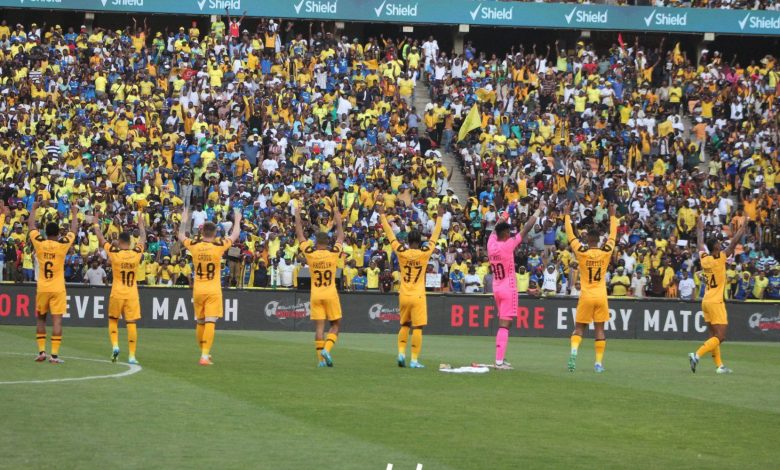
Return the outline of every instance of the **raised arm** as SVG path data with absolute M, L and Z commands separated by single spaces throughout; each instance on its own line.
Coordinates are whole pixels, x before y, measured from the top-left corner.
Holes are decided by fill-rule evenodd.
M 399 243 L 386 217 L 385 212 L 383 201 L 379 201 L 375 206 L 374 210 L 380 215 L 380 222 L 384 230 L 384 234 L 390 242 L 392 248 L 395 249 L 399 244 Z
M 608 238 L 603 248 L 605 249 L 609 248 L 609 251 L 614 251 L 616 248 L 616 239 L 618 224 L 618 219 L 616 216 L 616 208 L 615 204 L 611 204 L 609 208 L 610 222 L 610 229 Z
M 182 215 L 177 234 L 177 237 L 180 242 L 184 243 L 187 237 L 186 234 L 186 229 L 189 224 L 189 209 L 185 206 L 183 210 Z
M 727 259 L 732 256 L 735 250 L 737 245 L 743 236 L 746 228 L 748 224 L 748 220 L 747 216 L 746 219 L 734 235 L 730 241 L 729 246 L 723 251 Z
M 572 227 L 570 213 L 572 204 L 569 202 L 564 205 L 564 220 L 565 230 L 567 237 L 568 242 L 572 249 L 576 251 L 581 247 L 581 243 L 574 232 Z
M 241 230 L 242 213 L 240 209 L 234 209 L 234 219 L 233 224 L 229 238 L 234 244 L 239 238 Z
M 543 212 L 545 211 L 546 207 L 545 203 L 542 201 L 538 206 L 536 211 L 531 216 L 521 230 L 520 235 L 521 239 L 525 239 L 527 235 L 534 226 Z
M 69 232 L 74 234 L 78 234 L 79 223 L 78 216 L 79 210 L 77 204 L 71 204 L 70 212 L 71 218 L 70 228 Z
M 333 211 L 333 217 L 336 230 L 336 244 L 343 244 L 344 240 L 344 235 L 343 226 L 342 215 L 338 207 L 336 206 Z
M 144 222 L 144 213 L 139 211 L 138 214 L 138 235 L 139 241 L 136 246 L 140 244 L 142 248 L 146 247 L 146 222 Z
M 94 219 L 92 225 L 101 247 L 105 247 L 108 242 L 105 238 L 100 227 L 99 218 L 99 214 L 96 213 L 96 215 L 94 215 Z
M 306 239 L 304 233 L 300 216 L 300 211 L 301 209 L 300 206 L 294 211 L 294 221 L 296 237 L 299 243 L 303 243 Z
M 435 226 L 432 233 L 430 239 L 430 241 L 434 246 L 440 238 L 442 227 L 443 216 L 446 212 L 446 208 L 442 205 L 438 205 L 438 215 Z
M 699 253 L 705 252 L 704 236 L 703 229 L 703 220 L 700 214 L 697 218 L 696 234 L 697 236 L 697 249 Z
M 29 231 L 37 230 L 36 214 L 38 207 L 39 202 L 37 199 L 33 204 L 29 215 L 28 216 L 28 227 Z

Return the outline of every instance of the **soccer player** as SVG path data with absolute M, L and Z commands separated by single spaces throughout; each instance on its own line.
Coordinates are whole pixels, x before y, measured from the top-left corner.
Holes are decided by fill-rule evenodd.
M 35 217 L 38 207 L 39 201 L 35 201 L 28 217 L 29 236 L 34 248 L 39 267 L 39 274 L 36 292 L 36 338 L 39 353 L 35 361 L 42 362 L 47 359 L 46 350 L 46 329 L 47 315 L 51 314 L 53 326 L 51 340 L 51 356 L 48 361 L 53 364 L 60 364 L 65 361 L 58 357 L 62 339 L 62 316 L 66 313 L 67 305 L 67 297 L 65 285 L 64 268 L 66 255 L 75 240 L 79 225 L 78 214 L 78 205 L 72 204 L 70 210 L 71 221 L 69 230 L 65 236 L 60 237 L 60 226 L 54 222 L 47 223 L 44 230 L 45 235 L 41 234 L 37 228 Z
M 605 371 L 602 363 L 606 344 L 604 328 L 604 323 L 609 320 L 609 314 L 606 284 L 606 275 L 615 247 L 618 220 L 615 214 L 615 205 L 609 205 L 610 225 L 608 238 L 603 246 L 599 246 L 601 236 L 599 232 L 593 228 L 589 229 L 587 235 L 587 246 L 583 245 L 573 231 L 570 214 L 571 203 L 567 203 L 564 208 L 565 229 L 569 244 L 573 251 L 581 270 L 581 290 L 576 310 L 575 329 L 571 337 L 571 350 L 568 362 L 568 370 L 574 373 L 578 351 L 585 328 L 593 321 L 595 328 L 595 346 L 596 356 L 594 370 L 598 373 Z
M 398 354 L 397 361 L 399 367 L 406 367 L 405 357 L 410 329 L 412 333 L 410 368 L 421 368 L 425 367 L 418 361 L 422 346 L 423 329 L 427 324 L 427 308 L 425 288 L 425 283 L 427 266 L 441 232 L 442 219 L 446 209 L 441 204 L 438 208 L 438 215 L 435 226 L 427 245 L 422 246 L 422 233 L 417 229 L 410 230 L 407 237 L 408 247 L 402 245 L 397 239 L 386 217 L 382 200 L 375 209 L 379 214 L 384 233 L 389 240 L 393 251 L 398 257 L 401 275 L 401 282 L 399 294 L 400 319 L 401 327 L 398 334 Z
M 747 223 L 743 223 L 736 232 L 726 249 L 722 251 L 718 240 L 712 239 L 707 241 L 705 248 L 702 220 L 700 216 L 697 222 L 697 242 L 701 263 L 706 281 L 706 290 L 702 302 L 702 309 L 710 337 L 696 352 L 688 354 L 691 371 L 695 373 L 699 361 L 702 356 L 710 352 L 717 368 L 716 373 L 721 374 L 732 373 L 731 369 L 724 366 L 720 351 L 720 344 L 725 341 L 728 323 L 724 299 L 724 289 L 726 285 L 726 260 L 732 256 L 739 241 L 742 237 Z
M 295 211 L 295 229 L 300 249 L 305 257 L 311 273 L 311 320 L 315 322 L 315 346 L 319 367 L 333 367 L 333 361 L 331 351 L 337 341 L 342 314 L 340 302 L 336 286 L 336 273 L 341 255 L 344 236 L 341 215 L 337 207 L 333 208 L 333 218 L 336 231 L 335 243 L 331 249 L 329 245 L 329 235 L 323 231 L 317 231 L 314 244 L 304 236 L 300 215 L 300 208 Z M 330 325 L 327 337 L 323 337 L 326 319 Z
M 515 269 L 515 261 L 514 254 L 515 250 L 535 224 L 545 207 L 543 201 L 535 212 L 528 220 L 520 232 L 514 236 L 510 236 L 510 227 L 507 214 L 502 215 L 501 219 L 489 237 L 487 244 L 487 249 L 493 280 L 493 292 L 499 319 L 499 326 L 496 337 L 495 369 L 509 370 L 513 368 L 510 363 L 504 361 L 511 322 L 517 317 L 518 297 Z
M 127 330 L 129 356 L 128 364 L 139 364 L 136 358 L 137 336 L 137 327 L 136 323 L 141 317 L 140 302 L 136 279 L 137 272 L 144 252 L 144 243 L 146 236 L 143 218 L 143 214 L 139 212 L 138 219 L 139 239 L 135 246 L 131 248 L 131 234 L 126 231 L 119 233 L 117 245 L 110 244 L 105 238 L 98 223 L 98 217 L 94 221 L 93 226 L 96 236 L 106 252 L 112 267 L 113 277 L 108 313 L 109 336 L 112 346 L 111 360 L 115 363 L 120 353 L 118 337 L 118 323 L 120 318 L 124 318 Z
M 193 298 L 196 321 L 196 338 L 201 351 L 200 365 L 209 366 L 213 364 L 211 360 L 210 351 L 214 342 L 216 322 L 218 318 L 222 318 L 224 309 L 221 280 L 221 263 L 224 253 L 239 239 L 242 213 L 239 209 L 234 209 L 234 217 L 233 224 L 229 238 L 216 238 L 217 227 L 213 222 L 207 221 L 202 225 L 200 235 L 194 239 L 186 237 L 186 229 L 191 225 L 189 209 L 185 206 L 178 232 L 178 238 L 191 254 L 195 270 L 193 286 Z

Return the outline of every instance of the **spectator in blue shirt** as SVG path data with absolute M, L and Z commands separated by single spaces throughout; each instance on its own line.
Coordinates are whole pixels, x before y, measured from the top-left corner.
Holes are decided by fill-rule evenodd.
M 460 293 L 464 292 L 464 274 L 460 270 L 456 268 L 450 274 L 450 288 L 452 292 Z
M 770 299 L 780 299 L 780 266 L 774 266 L 771 271 L 771 274 L 768 278 L 768 283 L 766 291 L 765 298 Z
M 365 291 L 367 284 L 367 277 L 363 268 L 360 268 L 357 275 L 352 279 L 352 286 L 355 291 Z

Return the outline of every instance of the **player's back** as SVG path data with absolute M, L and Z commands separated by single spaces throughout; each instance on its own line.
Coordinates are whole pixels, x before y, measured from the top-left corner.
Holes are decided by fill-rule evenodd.
M 399 291 L 400 295 L 419 295 L 425 293 L 425 275 L 427 268 L 428 261 L 432 254 L 432 250 L 428 246 L 418 249 L 414 249 L 401 246 L 394 249 L 399 260 L 399 264 L 401 276 L 401 285 Z
M 606 275 L 612 256 L 612 250 L 610 247 L 598 248 L 588 248 L 583 246 L 574 252 L 580 267 L 581 276 L 580 274 L 581 290 L 580 297 L 593 298 L 607 298 L 606 279 Z
M 223 255 L 232 245 L 231 239 L 218 239 L 211 241 L 206 241 L 199 239 L 185 239 L 184 245 L 191 252 L 194 268 L 194 281 L 193 290 L 194 294 L 213 294 L 221 293 L 221 262 Z
M 311 298 L 329 298 L 336 297 L 338 294 L 336 287 L 336 274 L 342 249 L 340 244 L 336 244 L 333 248 L 327 249 L 317 249 L 310 240 L 301 244 L 301 249 L 307 261 L 311 274 Z
M 706 290 L 702 302 L 711 303 L 724 303 L 724 290 L 726 282 L 726 259 L 724 255 L 719 253 L 717 257 L 708 254 L 702 253 L 701 258 L 701 263 L 704 274 L 707 280 Z
M 498 291 L 504 289 L 510 289 L 514 290 L 516 285 L 515 266 L 514 252 L 520 241 L 520 236 L 508 238 L 502 241 L 493 233 L 489 238 L 487 248 L 490 267 L 493 277 L 493 290 Z
M 106 249 L 112 268 L 113 278 L 111 296 L 120 299 L 131 299 L 138 297 L 137 282 L 136 278 L 143 251 L 140 245 L 133 249 L 122 249 L 106 243 Z
M 611 216 L 609 233 L 606 243 L 600 247 L 590 247 L 581 243 L 573 231 L 570 217 L 567 213 L 564 218 L 567 238 L 579 264 L 581 288 L 580 293 L 580 298 L 595 299 L 607 299 L 606 276 L 615 245 L 618 222 L 617 217 Z
M 39 273 L 37 287 L 38 292 L 65 292 L 65 286 L 64 267 L 66 257 L 69 250 L 75 240 L 75 234 L 69 233 L 64 237 L 51 240 L 47 239 L 37 230 L 30 231 L 30 237 L 35 251 L 35 255 L 39 265 Z

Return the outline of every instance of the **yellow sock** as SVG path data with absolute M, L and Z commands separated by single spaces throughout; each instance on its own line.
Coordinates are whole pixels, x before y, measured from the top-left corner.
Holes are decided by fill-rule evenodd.
M 215 333 L 215 326 L 216 326 L 214 322 L 206 322 L 204 326 L 203 336 L 202 343 L 203 345 L 201 349 L 202 353 L 202 357 L 208 357 L 214 341 Z
M 595 362 L 598 364 L 602 364 L 604 354 L 606 345 L 606 339 L 600 340 L 595 340 L 595 346 L 596 358 Z
M 417 362 L 420 353 L 422 348 L 423 334 L 422 329 L 418 328 L 412 328 L 412 342 L 411 347 L 412 361 Z
M 58 356 L 60 347 L 61 346 L 62 336 L 60 335 L 52 335 L 51 340 L 51 352 L 52 356 Z
M 323 340 L 315 340 L 315 347 L 317 360 L 318 362 L 323 361 L 323 360 L 321 356 L 321 351 L 324 349 L 325 345 L 325 341 Z
M 400 329 L 398 333 L 398 351 L 399 355 L 405 355 L 408 341 L 409 337 L 410 328 L 404 324 Z
M 582 341 L 582 337 L 579 335 L 573 334 L 571 337 L 570 341 L 571 349 L 572 354 L 576 354 L 580 345 Z
M 205 328 L 205 324 L 203 323 L 196 323 L 196 336 L 197 346 L 202 349 L 203 345 L 203 336 Z
M 330 352 L 335 345 L 337 341 L 338 337 L 338 335 L 333 333 L 328 333 L 326 337 L 324 348 L 327 352 Z
M 699 358 L 703 357 L 707 353 L 713 350 L 719 346 L 720 342 L 717 337 L 712 337 L 705 341 L 704 343 L 696 352 L 696 356 Z
M 129 355 L 129 357 L 135 357 L 137 344 L 137 325 L 134 323 L 127 323 L 126 327 L 127 329 Z
M 723 366 L 723 362 L 721 356 L 721 354 L 719 345 L 713 349 L 712 352 L 712 357 L 716 367 L 721 367 Z
M 36 340 L 39 352 L 45 352 L 46 348 L 46 333 L 42 334 L 38 333 L 37 335 L 36 333 Z
M 109 318 L 109 322 L 108 324 L 110 340 L 113 348 L 118 348 L 119 344 L 118 337 L 118 319 L 113 318 Z

